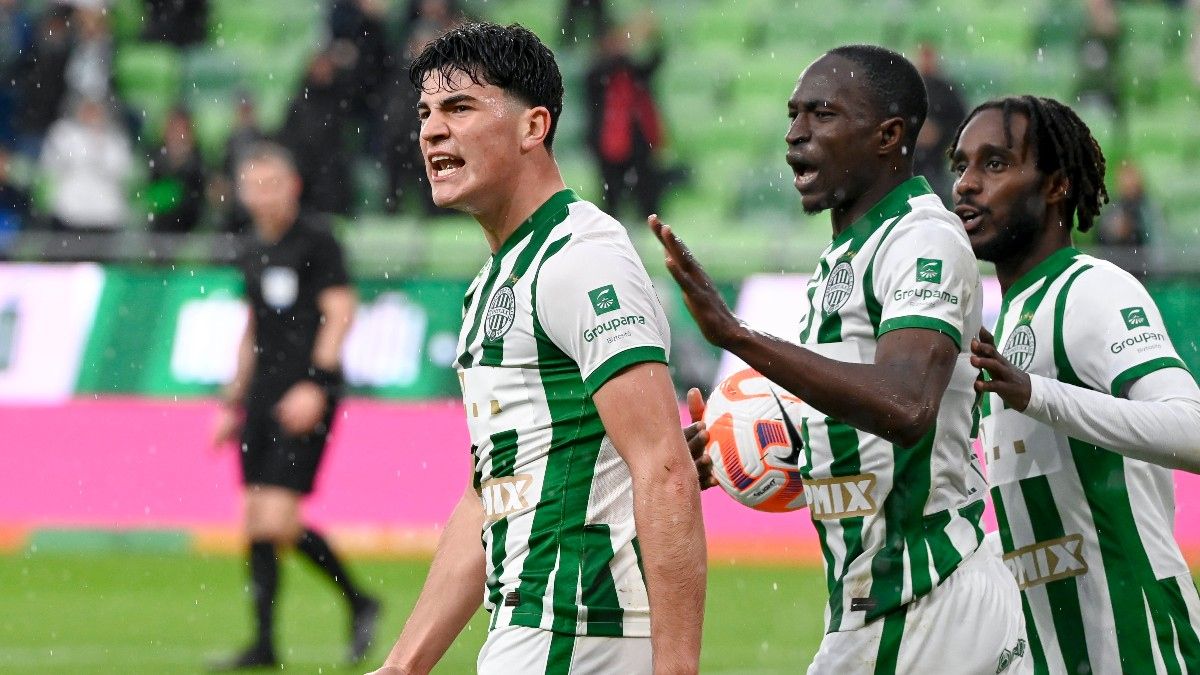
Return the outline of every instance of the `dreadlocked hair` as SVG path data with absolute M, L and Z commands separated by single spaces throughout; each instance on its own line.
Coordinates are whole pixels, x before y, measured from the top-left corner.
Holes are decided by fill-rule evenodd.
M 1025 138 L 1036 150 L 1036 167 L 1045 177 L 1061 170 L 1068 182 L 1068 192 L 1064 205 L 1067 222 L 1076 222 L 1079 232 L 1087 232 L 1092 226 L 1102 205 L 1110 200 L 1104 183 L 1106 163 L 1102 150 L 1087 126 L 1071 108 L 1051 98 L 1024 95 L 992 100 L 979 105 L 965 118 L 956 131 L 947 154 L 952 154 L 958 144 L 964 128 L 980 112 L 990 109 L 1002 110 L 1007 147 L 1012 148 L 1014 143 L 1011 128 L 1011 120 L 1014 113 L 1024 114 L 1029 120 Z

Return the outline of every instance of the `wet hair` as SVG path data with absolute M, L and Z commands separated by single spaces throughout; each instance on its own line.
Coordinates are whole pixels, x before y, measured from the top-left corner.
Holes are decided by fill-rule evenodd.
M 882 119 L 901 117 L 905 124 L 903 143 L 905 156 L 911 160 L 917 137 L 928 113 L 928 96 L 924 81 L 914 65 L 902 55 L 889 49 L 874 45 L 854 44 L 838 47 L 827 52 L 825 56 L 835 56 L 845 59 L 862 67 L 861 75 Z
M 1076 223 L 1079 232 L 1087 232 L 1092 226 L 1102 205 L 1108 202 L 1109 198 L 1105 184 L 1106 161 L 1101 148 L 1088 127 L 1071 108 L 1051 98 L 1024 95 L 991 100 L 978 106 L 968 114 L 956 131 L 947 154 L 952 155 L 967 124 L 983 110 L 997 109 L 1002 111 L 1007 148 L 1012 148 L 1014 144 L 1011 127 L 1013 113 L 1024 114 L 1029 120 L 1025 140 L 1035 151 L 1035 166 L 1042 175 L 1049 176 L 1061 170 L 1069 184 L 1069 190 L 1064 205 L 1066 222 Z
M 468 23 L 455 28 L 429 43 L 410 65 L 409 79 L 417 89 L 424 91 L 430 77 L 448 80 L 457 73 L 464 73 L 476 84 L 491 84 L 507 92 L 531 107 L 546 107 L 550 113 L 551 123 L 545 139 L 546 149 L 551 148 L 562 108 L 563 90 L 562 77 L 552 52 L 535 34 L 519 24 L 504 26 L 488 23 Z

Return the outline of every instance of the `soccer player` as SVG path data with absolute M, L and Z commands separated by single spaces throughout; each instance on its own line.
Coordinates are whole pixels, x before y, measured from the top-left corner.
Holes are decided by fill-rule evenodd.
M 972 344 L 974 362 L 990 375 L 975 386 L 983 394 L 981 436 L 1006 562 L 1022 589 L 1030 651 L 1038 673 L 1200 673 L 1200 599 L 1173 535 L 1174 500 L 1171 468 L 1200 472 L 1200 390 L 1174 350 L 1155 302 L 1137 280 L 1111 263 L 1082 254 L 1072 246 L 1072 230 L 1088 231 L 1107 197 L 1104 186 L 1105 158 L 1088 128 L 1070 108 L 1052 99 L 1024 96 L 987 102 L 974 110 L 957 133 L 951 150 L 956 208 L 978 258 L 994 262 L 1004 296 L 994 340 L 986 333 Z
M 832 49 L 804 70 L 789 102 L 788 159 L 806 213 L 830 210 L 834 236 L 800 301 L 808 307 L 795 343 L 754 331 L 732 315 L 703 269 L 672 230 L 652 215 L 649 222 L 667 252 L 667 267 L 682 288 L 689 310 L 709 341 L 731 352 L 806 403 L 798 429 L 804 445 L 802 470 L 809 509 L 820 538 L 830 598 L 826 610 L 826 634 L 808 673 L 993 673 L 1019 671 L 1025 648 L 1018 590 L 997 555 L 981 545 L 985 484 L 970 446 L 977 370 L 970 365 L 969 341 L 981 323 L 981 288 L 975 260 L 959 221 L 911 168 L 913 146 L 927 111 L 926 93 L 917 70 L 899 54 L 876 46 L 856 45 Z
M 311 492 L 341 392 L 341 348 L 354 316 L 356 297 L 348 279 L 340 246 L 321 220 L 299 211 L 300 179 L 290 154 L 280 146 L 263 142 L 238 163 L 238 192 L 253 220 L 255 240 L 239 258 L 251 311 L 239 353 L 235 378 L 225 389 L 225 404 L 217 421 L 214 441 L 219 447 L 240 437 L 245 506 L 245 529 L 250 542 L 249 559 L 257 632 L 256 640 L 243 652 L 213 664 L 214 670 L 278 665 L 273 636 L 273 615 L 278 582 L 278 552 L 295 546 L 340 588 L 351 610 L 351 642 L 347 660 L 360 663 L 370 645 L 380 606 L 353 583 L 343 564 L 320 533 L 300 523 L 300 500 Z
M 479 222 L 492 254 L 466 292 L 456 364 L 472 443 L 470 482 L 445 527 L 421 595 L 380 673 L 425 673 L 437 662 L 483 600 L 490 615 L 488 638 L 478 657 L 479 673 L 692 673 L 697 671 L 705 592 L 706 560 L 697 475 L 679 427 L 679 413 L 667 367 L 668 325 L 649 278 L 621 224 L 565 188 L 551 148 L 562 105 L 562 80 L 552 53 L 533 33 L 517 25 L 472 24 L 453 30 L 429 44 L 411 66 L 410 77 L 419 90 L 420 142 L 435 204 L 469 213 Z

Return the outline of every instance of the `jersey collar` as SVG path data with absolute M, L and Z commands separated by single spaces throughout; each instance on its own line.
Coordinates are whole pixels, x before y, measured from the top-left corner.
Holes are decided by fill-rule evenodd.
M 1016 297 L 1042 278 L 1055 277 L 1071 265 L 1080 251 L 1073 247 L 1068 246 L 1057 250 L 1039 263 L 1033 268 L 1027 272 L 1011 286 L 1005 294 L 1003 300 L 1008 301 Z
M 545 202 L 507 238 L 492 257 L 497 260 L 501 259 L 527 236 L 534 231 L 548 225 L 556 224 L 562 220 L 556 217 L 570 204 L 581 200 L 571 189 L 567 188 L 554 194 Z
M 924 176 L 913 176 L 896 187 L 857 220 L 834 238 L 834 245 L 840 244 L 858 235 L 868 235 L 886 222 L 907 212 L 910 208 L 908 202 L 911 198 L 933 193 L 932 189 Z

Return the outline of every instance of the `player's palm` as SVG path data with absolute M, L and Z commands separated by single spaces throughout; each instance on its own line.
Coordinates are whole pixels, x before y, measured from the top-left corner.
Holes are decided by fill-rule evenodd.
M 663 246 L 666 254 L 666 267 L 681 289 L 686 306 L 704 336 L 710 343 L 723 348 L 727 346 L 741 327 L 741 323 L 733 314 L 717 290 L 715 284 L 680 238 L 654 214 L 647 218 L 653 233 Z
M 283 430 L 289 435 L 300 436 L 311 433 L 321 421 L 325 413 L 327 402 L 324 390 L 316 384 L 305 380 L 293 385 L 285 394 L 276 407 L 276 416 Z

